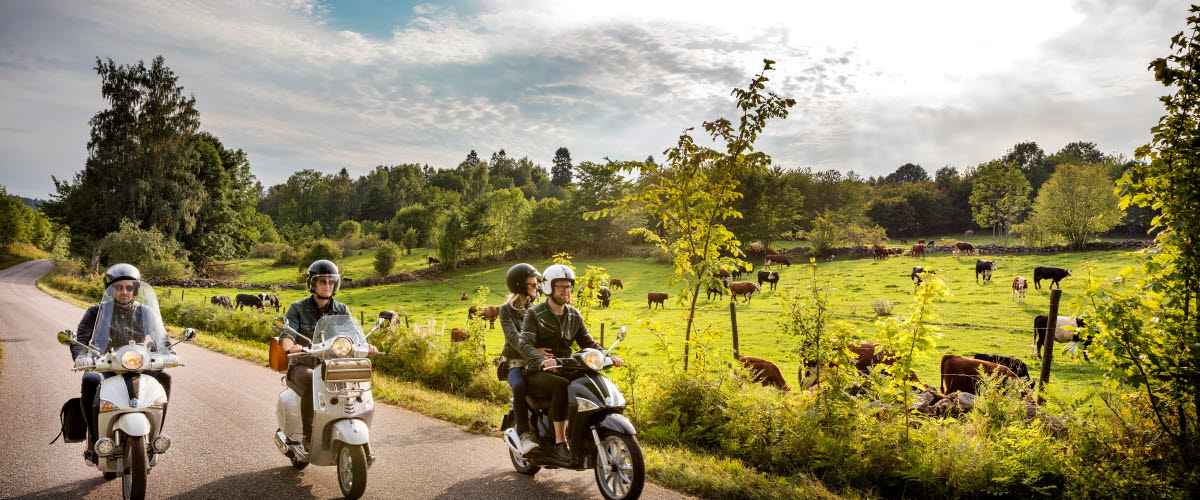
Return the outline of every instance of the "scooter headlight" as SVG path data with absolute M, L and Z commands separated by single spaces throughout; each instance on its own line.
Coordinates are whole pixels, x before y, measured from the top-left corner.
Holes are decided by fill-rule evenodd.
M 168 436 L 160 434 L 154 438 L 152 442 L 152 446 L 153 450 L 157 453 L 162 453 L 166 452 L 169 448 L 171 444 L 171 440 Z
M 144 362 L 144 355 L 139 351 L 135 350 L 131 350 L 123 353 L 120 358 L 121 364 L 126 370 L 136 370 L 141 368 Z
M 115 443 L 112 439 L 105 437 L 96 441 L 94 448 L 97 455 L 104 457 L 110 456 L 115 450 Z
M 336 357 L 344 357 L 350 354 L 353 349 L 353 342 L 347 337 L 342 336 L 337 338 L 332 342 L 331 351 Z
M 594 370 L 599 370 L 603 367 L 604 357 L 599 351 L 589 350 L 584 353 L 582 357 L 585 364 L 590 368 Z

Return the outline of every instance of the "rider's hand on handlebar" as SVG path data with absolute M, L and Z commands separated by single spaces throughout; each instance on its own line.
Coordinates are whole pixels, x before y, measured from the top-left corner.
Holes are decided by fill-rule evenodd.
M 610 355 L 610 359 L 611 358 L 613 362 L 613 366 L 617 367 L 621 367 L 625 365 L 625 363 L 618 357 L 614 355 Z
M 553 351 L 549 348 L 538 348 L 538 351 L 542 354 L 544 358 L 554 358 Z
M 368 344 L 368 351 L 367 356 L 377 355 L 379 352 L 375 346 L 370 344 Z
M 543 369 L 550 370 L 556 370 L 559 366 L 557 360 L 553 358 L 549 358 L 544 360 L 542 364 Z
M 288 352 L 291 353 L 296 353 L 303 352 L 304 347 L 297 343 L 294 343 L 289 347 Z

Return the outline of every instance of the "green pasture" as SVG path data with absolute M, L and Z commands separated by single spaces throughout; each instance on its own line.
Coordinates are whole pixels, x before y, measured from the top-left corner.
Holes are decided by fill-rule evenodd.
M 302 267 L 295 265 L 273 266 L 274 258 L 253 258 L 230 263 L 239 275 L 238 280 L 255 283 L 288 283 L 297 282 L 302 275 L 307 264 Z M 379 276 L 374 267 L 375 250 L 371 249 L 354 250 L 352 256 L 338 260 L 337 263 L 344 276 L 354 279 L 366 278 Z M 392 274 L 418 269 L 426 266 L 426 256 L 433 253 L 427 249 L 415 249 L 411 255 L 401 255 L 392 270 Z
M 1124 252 L 1106 251 L 984 257 L 999 260 L 991 285 L 975 284 L 974 257 L 957 260 L 949 253 L 934 253 L 919 261 L 906 256 L 879 261 L 868 259 L 818 262 L 818 278 L 832 281 L 831 303 L 835 320 L 850 325 L 852 338 L 872 341 L 878 328 L 872 303 L 879 298 L 896 303 L 893 315 L 910 313 L 914 285 L 909 275 L 914 264 L 936 269 L 954 294 L 937 305 L 941 337 L 937 352 L 919 361 L 918 377 L 937 386 L 938 361 L 944 352 L 969 356 L 979 352 L 1021 356 L 1035 372 L 1041 364 L 1031 357 L 1033 317 L 1047 312 L 1049 301 L 1048 282 L 1043 282 L 1043 290 L 1032 289 L 1032 267 L 1040 265 L 1073 269 L 1073 276 L 1063 280 L 1062 316 L 1079 312 L 1078 298 L 1086 276 L 1082 264 L 1094 261 L 1096 278 L 1111 278 L 1135 260 Z M 598 340 L 600 323 L 606 324 L 606 345 L 612 342 L 611 332 L 620 326 L 629 326 L 629 335 L 617 353 L 653 371 L 661 362 L 655 351 L 657 340 L 638 321 L 651 320 L 664 326 L 670 342 L 681 347 L 687 306 L 676 301 L 679 292 L 663 285 L 672 268 L 649 258 L 581 258 L 572 262 L 581 273 L 588 265 L 603 267 L 610 276 L 622 279 L 626 289 L 614 291 L 612 308 L 592 310 L 589 326 Z M 355 315 L 370 318 L 386 308 L 406 313 L 413 322 L 435 320 L 446 329 L 465 327 L 470 301 L 459 300 L 464 292 L 474 299 L 477 286 L 491 288 L 485 303 L 498 306 L 504 299 L 503 277 L 511 262 L 456 270 L 444 279 L 342 290 L 337 298 L 350 306 Z M 790 383 L 795 383 L 799 364 L 794 339 L 780 332 L 785 291 L 808 286 L 810 265 L 799 262 L 782 270 L 777 290 L 755 295 L 749 304 L 738 303 L 737 313 L 741 352 L 777 362 Z M 728 297 L 707 300 L 702 294 L 698 302 L 697 328 L 711 327 L 731 342 Z M 1060 353 L 1055 359 L 1053 378 L 1069 385 L 1090 383 L 1100 378 L 1097 366 Z M 1031 280 L 1026 303 L 1018 304 L 1011 299 L 1011 281 L 1017 274 Z M 234 295 L 248 291 L 227 289 L 187 289 L 186 301 L 206 301 L 211 295 Z M 489 353 L 497 356 L 504 342 L 500 326 L 486 332 L 485 345 Z M 667 291 L 671 296 L 663 309 L 648 310 L 645 297 L 648 291 Z M 350 274 L 371 258 L 358 254 L 338 264 Z M 284 306 L 307 295 L 301 290 L 286 290 L 279 294 Z M 539 269 L 550 265 L 548 261 L 533 262 Z M 176 297 L 183 290 L 168 290 Z

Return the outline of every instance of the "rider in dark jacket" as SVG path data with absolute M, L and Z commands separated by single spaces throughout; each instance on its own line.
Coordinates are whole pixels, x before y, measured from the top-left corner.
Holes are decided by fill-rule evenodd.
M 528 453 L 540 445 L 529 435 L 528 414 L 528 405 L 526 401 L 526 383 L 524 372 L 525 359 L 519 348 L 519 335 L 527 309 L 537 300 L 540 273 L 530 264 L 522 263 L 511 267 L 506 276 L 506 285 L 510 293 L 505 303 L 500 307 L 499 318 L 505 338 L 505 343 L 502 354 L 507 371 L 507 380 L 513 392 L 512 406 L 523 453 Z

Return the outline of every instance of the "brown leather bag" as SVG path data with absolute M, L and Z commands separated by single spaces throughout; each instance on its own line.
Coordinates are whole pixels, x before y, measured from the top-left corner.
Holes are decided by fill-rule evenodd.
M 289 361 L 287 354 L 280 343 L 277 337 L 271 337 L 269 341 L 269 365 L 272 370 L 279 372 L 284 372 L 288 371 Z

